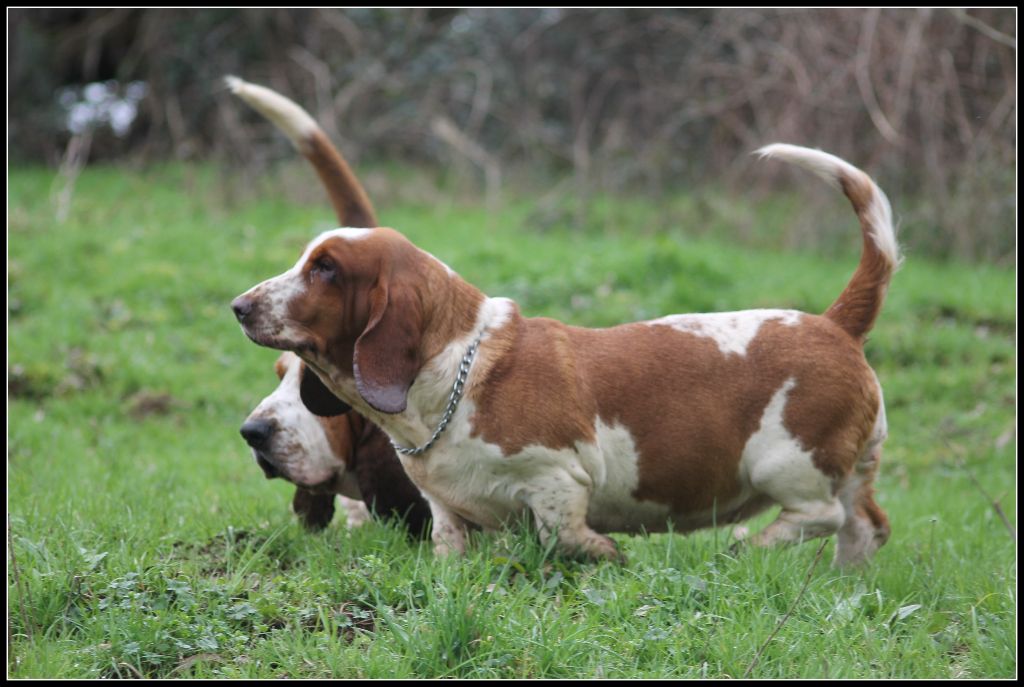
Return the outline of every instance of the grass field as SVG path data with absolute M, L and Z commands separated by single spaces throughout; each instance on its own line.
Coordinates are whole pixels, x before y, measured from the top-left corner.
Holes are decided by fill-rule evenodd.
M 145 171 L 89 169 L 79 179 L 66 223 L 55 221 L 50 171 L 13 169 L 9 178 L 8 333 L 8 675 L 12 677 L 659 677 L 1008 678 L 1016 675 L 1016 541 L 992 503 L 995 499 L 1016 527 L 1016 329 L 1014 273 L 978 265 L 935 264 L 915 256 L 912 244 L 866 350 L 885 388 L 890 430 L 878 483 L 879 501 L 890 517 L 894 535 L 867 568 L 845 572 L 830 568 L 833 540 L 814 566 L 818 542 L 782 550 L 728 552 L 729 531 L 615 537 L 630 560 L 626 567 L 570 561 L 543 549 L 523 527 L 475 537 L 466 558 L 441 560 L 393 527 L 375 523 L 347 532 L 340 513 L 326 533 L 307 535 L 289 512 L 291 485 L 265 480 L 237 432 L 246 414 L 275 385 L 274 352 L 254 345 L 242 335 L 227 305 L 236 294 L 292 265 L 308 238 L 333 225 L 328 202 L 288 203 L 268 183 L 239 196 L 210 168 L 169 167 Z M 821 313 L 841 290 L 856 264 L 857 224 L 842 198 L 834 200 L 849 235 L 849 253 L 830 257 L 738 243 L 726 213 L 703 216 L 698 234 L 633 219 L 641 204 L 596 203 L 592 229 L 532 228 L 535 207 L 517 200 L 495 215 L 472 203 L 421 203 L 376 198 L 381 217 L 489 294 L 514 297 L 527 315 L 547 315 L 580 325 L 601 326 L 676 312 L 790 307 Z M 791 221 L 785 213 L 735 197 L 733 210 L 764 217 L 764 237 Z

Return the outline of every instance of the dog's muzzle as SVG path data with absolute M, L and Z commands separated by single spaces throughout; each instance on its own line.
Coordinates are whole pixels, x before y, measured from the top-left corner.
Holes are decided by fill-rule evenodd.
M 258 465 L 263 471 L 268 480 L 280 476 L 278 468 L 265 457 L 265 451 L 269 446 L 272 438 L 277 429 L 276 422 L 262 419 L 250 419 L 243 424 L 240 430 L 241 435 L 252 449 Z
M 230 305 L 239 323 L 244 324 L 246 319 L 251 315 L 255 307 L 255 300 L 243 295 L 234 299 Z

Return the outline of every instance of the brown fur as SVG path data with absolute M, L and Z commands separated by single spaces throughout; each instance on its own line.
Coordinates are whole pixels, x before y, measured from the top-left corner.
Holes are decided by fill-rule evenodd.
M 326 189 L 341 225 L 347 227 L 365 228 L 378 226 L 378 222 L 372 205 L 365 191 L 343 157 L 321 130 L 316 130 L 303 144 L 301 152 L 314 167 Z
M 627 426 L 640 452 L 640 481 L 634 497 L 668 504 L 678 515 L 706 511 L 739 495 L 738 466 L 746 442 L 758 428 L 763 409 L 788 377 L 798 382 L 787 400 L 784 424 L 813 454 L 815 465 L 834 478 L 850 470 L 874 423 L 879 400 L 870 371 L 857 344 L 826 318 L 805 314 L 796 326 L 767 321 L 748 347 L 747 355 L 723 354 L 713 340 L 663 326 L 632 324 L 597 330 L 573 327 L 545 318 L 523 318 L 516 314 L 494 343 L 500 352 L 478 374 L 470 393 L 477 405 L 472 435 L 500 446 L 505 455 L 513 455 L 532 443 L 558 450 L 593 440 L 593 418 Z
M 844 177 L 840 178 L 840 184 L 859 217 L 862 228 L 863 246 L 860 262 L 851 280 L 837 299 L 824 314 L 861 343 L 872 327 L 879 312 L 894 270 L 896 266 L 878 248 L 870 235 L 873 230 L 867 210 L 871 205 L 874 193 L 869 178 Z
M 312 531 L 319 531 L 325 529 L 333 518 L 335 511 L 335 494 L 311 490 L 303 487 L 297 487 L 292 502 L 292 508 L 305 528 Z
M 312 349 L 330 360 L 335 370 L 356 381 L 358 390 L 373 412 L 396 413 L 404 409 L 406 395 L 423 363 L 440 353 L 450 339 L 470 331 L 484 294 L 457 277 L 449 279 L 445 268 L 392 229 L 380 229 L 372 236 L 361 240 L 328 239 L 312 252 L 303 269 L 304 276 L 313 286 L 310 294 L 291 316 L 295 321 L 308 323 Z M 332 280 L 325 283 L 310 271 L 325 258 L 336 267 Z

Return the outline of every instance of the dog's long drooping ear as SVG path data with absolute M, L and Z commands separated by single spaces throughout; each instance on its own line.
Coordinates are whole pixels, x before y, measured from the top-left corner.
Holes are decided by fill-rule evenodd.
M 304 527 L 311 531 L 320 531 L 328 526 L 335 512 L 334 502 L 335 494 L 319 494 L 300 487 L 295 492 L 292 505 L 293 510 L 298 516 Z
M 409 291 L 382 283 L 377 285 L 371 295 L 370 315 L 367 327 L 356 342 L 353 365 L 357 389 L 363 398 L 374 408 L 385 413 L 399 413 L 406 408 L 408 391 L 420 370 L 420 341 L 422 334 L 422 311 Z
M 352 410 L 350 406 L 331 392 L 321 380 L 316 373 L 304 364 L 301 372 L 300 397 L 305 407 L 315 415 L 323 417 L 331 417 L 344 414 Z

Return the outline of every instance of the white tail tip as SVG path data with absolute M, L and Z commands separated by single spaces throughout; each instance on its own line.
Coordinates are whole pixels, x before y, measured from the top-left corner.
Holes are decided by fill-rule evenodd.
M 890 204 L 885 194 L 866 173 L 837 156 L 818 150 L 790 144 L 774 143 L 761 148 L 754 152 L 762 158 L 777 158 L 808 170 L 834 187 L 847 192 L 843 187 L 844 180 L 870 190 L 870 200 L 860 208 L 854 200 L 856 211 L 866 218 L 871 228 L 870 234 L 875 244 L 895 268 L 903 261 L 896 238 Z
M 303 108 L 291 100 L 268 88 L 247 82 L 240 78 L 232 75 L 224 76 L 225 84 L 231 92 L 243 100 L 265 117 L 270 120 L 288 137 L 295 147 L 301 151 L 306 140 L 319 130 L 317 123 Z

